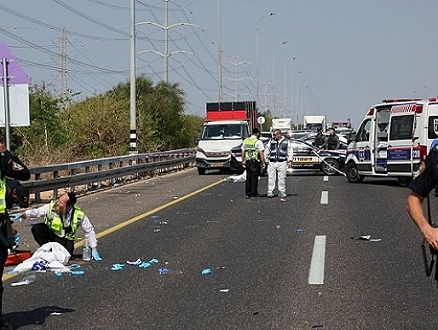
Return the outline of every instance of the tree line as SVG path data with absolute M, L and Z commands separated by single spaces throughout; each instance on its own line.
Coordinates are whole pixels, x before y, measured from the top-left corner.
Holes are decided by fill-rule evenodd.
M 73 102 L 53 95 L 45 85 L 33 85 L 29 87 L 29 99 L 30 127 L 12 127 L 10 131 L 10 140 L 11 150 L 22 158 L 30 166 L 36 166 L 123 155 L 129 153 L 130 111 L 130 82 L 117 84 L 113 89 L 102 94 L 96 95 L 79 102 Z M 176 84 L 160 82 L 155 85 L 152 81 L 144 76 L 138 76 L 136 82 L 136 116 L 137 148 L 139 153 L 177 149 L 195 146 L 195 138 L 199 137 L 204 119 L 198 116 L 185 114 L 184 91 Z

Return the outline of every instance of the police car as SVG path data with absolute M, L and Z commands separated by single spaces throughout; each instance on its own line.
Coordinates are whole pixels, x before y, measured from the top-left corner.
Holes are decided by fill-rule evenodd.
M 311 171 L 328 175 L 334 175 L 339 174 L 339 171 L 343 171 L 345 167 L 345 163 L 346 155 L 344 150 L 323 150 L 303 141 L 294 139 L 290 139 L 290 143 L 292 143 L 293 151 L 293 159 L 292 172 L 307 171 Z

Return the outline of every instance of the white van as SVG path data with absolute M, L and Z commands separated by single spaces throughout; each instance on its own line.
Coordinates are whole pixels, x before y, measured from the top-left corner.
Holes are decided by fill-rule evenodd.
M 438 102 L 435 97 L 428 100 L 414 99 L 385 100 L 373 106 L 366 115 L 347 149 L 346 168 L 347 181 L 354 183 L 362 182 L 365 177 L 392 177 L 397 178 L 401 186 L 407 186 L 411 180 L 421 161 L 425 159 L 432 141 L 438 137 Z

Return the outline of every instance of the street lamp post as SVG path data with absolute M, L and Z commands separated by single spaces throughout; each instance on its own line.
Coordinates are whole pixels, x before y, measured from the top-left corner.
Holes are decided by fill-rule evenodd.
M 284 41 L 283 42 L 275 44 L 272 48 L 272 82 L 273 100 L 273 117 L 275 117 L 276 100 L 275 89 L 275 48 L 280 45 L 283 45 L 287 43 L 288 42 Z
M 269 17 L 274 15 L 276 14 L 272 12 L 269 14 L 260 16 L 257 21 L 256 38 L 256 96 L 257 106 L 259 106 L 259 28 L 260 20 L 265 17 Z
M 287 83 L 286 77 L 287 75 L 287 62 L 291 60 L 293 61 L 297 58 L 296 57 L 292 57 L 285 60 L 284 65 L 284 88 L 283 86 L 284 92 L 284 108 L 286 111 L 287 107 L 286 97 Z M 291 113 L 292 111 L 292 105 L 291 106 Z M 291 95 L 291 99 L 292 100 L 292 97 Z M 291 103 L 293 102 L 291 101 Z

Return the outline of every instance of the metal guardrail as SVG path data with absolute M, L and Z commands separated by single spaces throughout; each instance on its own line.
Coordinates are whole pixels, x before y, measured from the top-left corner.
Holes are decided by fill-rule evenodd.
M 195 162 L 195 149 L 191 148 L 154 153 L 136 154 L 85 161 L 76 162 L 30 168 L 31 177 L 30 181 L 22 182 L 22 185 L 28 188 L 31 194 L 35 195 L 35 202 L 41 202 L 41 192 L 52 191 L 52 198 L 58 198 L 58 189 L 65 189 L 74 190 L 79 186 L 84 185 L 88 188 L 90 184 L 101 188 L 103 182 L 107 181 L 112 182 L 114 179 L 121 180 L 128 175 L 130 180 L 135 176 L 140 177 L 144 175 L 149 175 L 156 171 L 165 172 L 172 170 L 189 166 Z

